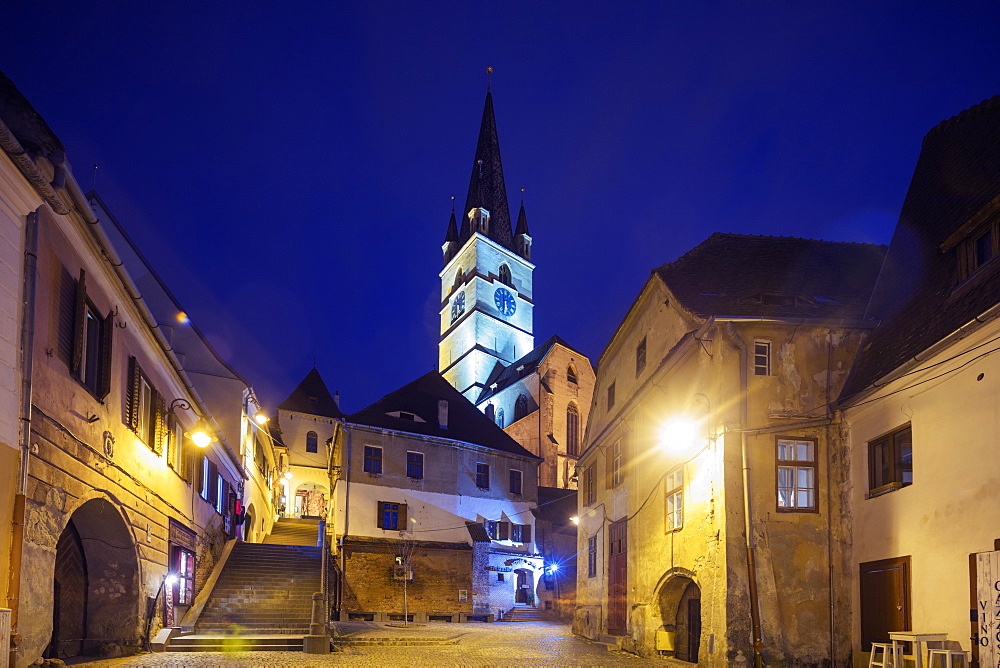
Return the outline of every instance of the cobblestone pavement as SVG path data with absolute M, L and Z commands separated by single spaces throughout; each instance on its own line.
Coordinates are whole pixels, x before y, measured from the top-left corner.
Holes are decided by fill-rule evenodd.
M 456 643 L 427 646 L 373 645 L 347 645 L 342 651 L 326 655 L 311 655 L 300 652 L 212 652 L 194 653 L 170 652 L 96 661 L 80 664 L 89 668 L 130 668 L 134 667 L 187 668 L 278 668 L 283 666 L 320 667 L 347 664 L 362 666 L 515 666 L 523 667 L 546 666 L 641 666 L 653 663 L 625 653 L 608 651 L 605 646 L 574 636 L 567 625 L 550 622 L 512 623 L 434 624 L 424 628 L 405 631 L 372 625 L 365 627 L 348 627 L 340 629 L 348 637 L 381 637 L 395 639 L 407 634 L 437 639 L 450 639 Z

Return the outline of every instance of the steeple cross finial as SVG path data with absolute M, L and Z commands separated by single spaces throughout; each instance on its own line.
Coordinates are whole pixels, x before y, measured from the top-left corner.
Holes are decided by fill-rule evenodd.
M 488 66 L 486 69 L 487 73 L 487 88 L 488 92 L 491 91 L 491 79 L 493 71 L 493 70 L 492 66 Z

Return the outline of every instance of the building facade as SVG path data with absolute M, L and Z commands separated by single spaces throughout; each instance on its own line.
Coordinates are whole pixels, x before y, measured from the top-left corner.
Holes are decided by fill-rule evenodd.
M 999 475 L 996 402 L 1000 364 L 996 356 L 1000 308 L 1000 230 L 1000 97 L 994 97 L 940 124 L 928 132 L 866 317 L 881 322 L 860 352 L 841 399 L 852 483 L 849 500 L 854 529 L 849 567 L 854 615 L 850 644 L 856 652 L 868 651 L 872 642 L 887 641 L 890 630 L 926 630 L 947 634 L 951 646 L 971 651 L 981 667 L 1000 661 L 1000 644 L 996 638 L 998 538 L 995 497 Z
M 878 246 L 717 233 L 679 259 L 654 270 L 601 356 L 584 452 L 580 460 L 577 608 L 574 629 L 587 637 L 616 636 L 620 645 L 644 656 L 664 656 L 699 665 L 721 665 L 759 653 L 766 664 L 818 664 L 831 661 L 849 636 L 842 495 L 847 459 L 836 447 L 834 419 L 828 408 L 839 391 L 864 332 L 861 316 L 885 250 Z

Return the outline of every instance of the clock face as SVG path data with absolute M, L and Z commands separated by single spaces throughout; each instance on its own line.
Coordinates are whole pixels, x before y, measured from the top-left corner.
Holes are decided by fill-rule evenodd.
M 451 307 L 451 321 L 453 322 L 459 318 L 465 311 L 465 295 L 463 291 L 457 295 Z
M 505 288 L 498 288 L 495 292 L 495 303 L 500 313 L 508 317 L 513 315 L 516 310 L 516 301 L 513 295 Z

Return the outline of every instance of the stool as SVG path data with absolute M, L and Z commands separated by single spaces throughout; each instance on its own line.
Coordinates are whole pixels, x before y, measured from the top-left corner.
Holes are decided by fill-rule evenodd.
M 935 664 L 935 657 L 941 657 L 945 663 L 941 664 L 944 668 L 953 668 L 953 657 L 961 657 L 963 661 L 963 667 L 966 668 L 970 665 L 970 656 L 969 652 L 963 650 L 945 649 L 936 648 L 929 649 L 928 658 L 928 668 L 933 668 Z
M 869 668 L 896 668 L 896 656 L 893 643 L 872 643 Z M 881 660 L 876 660 L 876 652 L 881 650 Z

